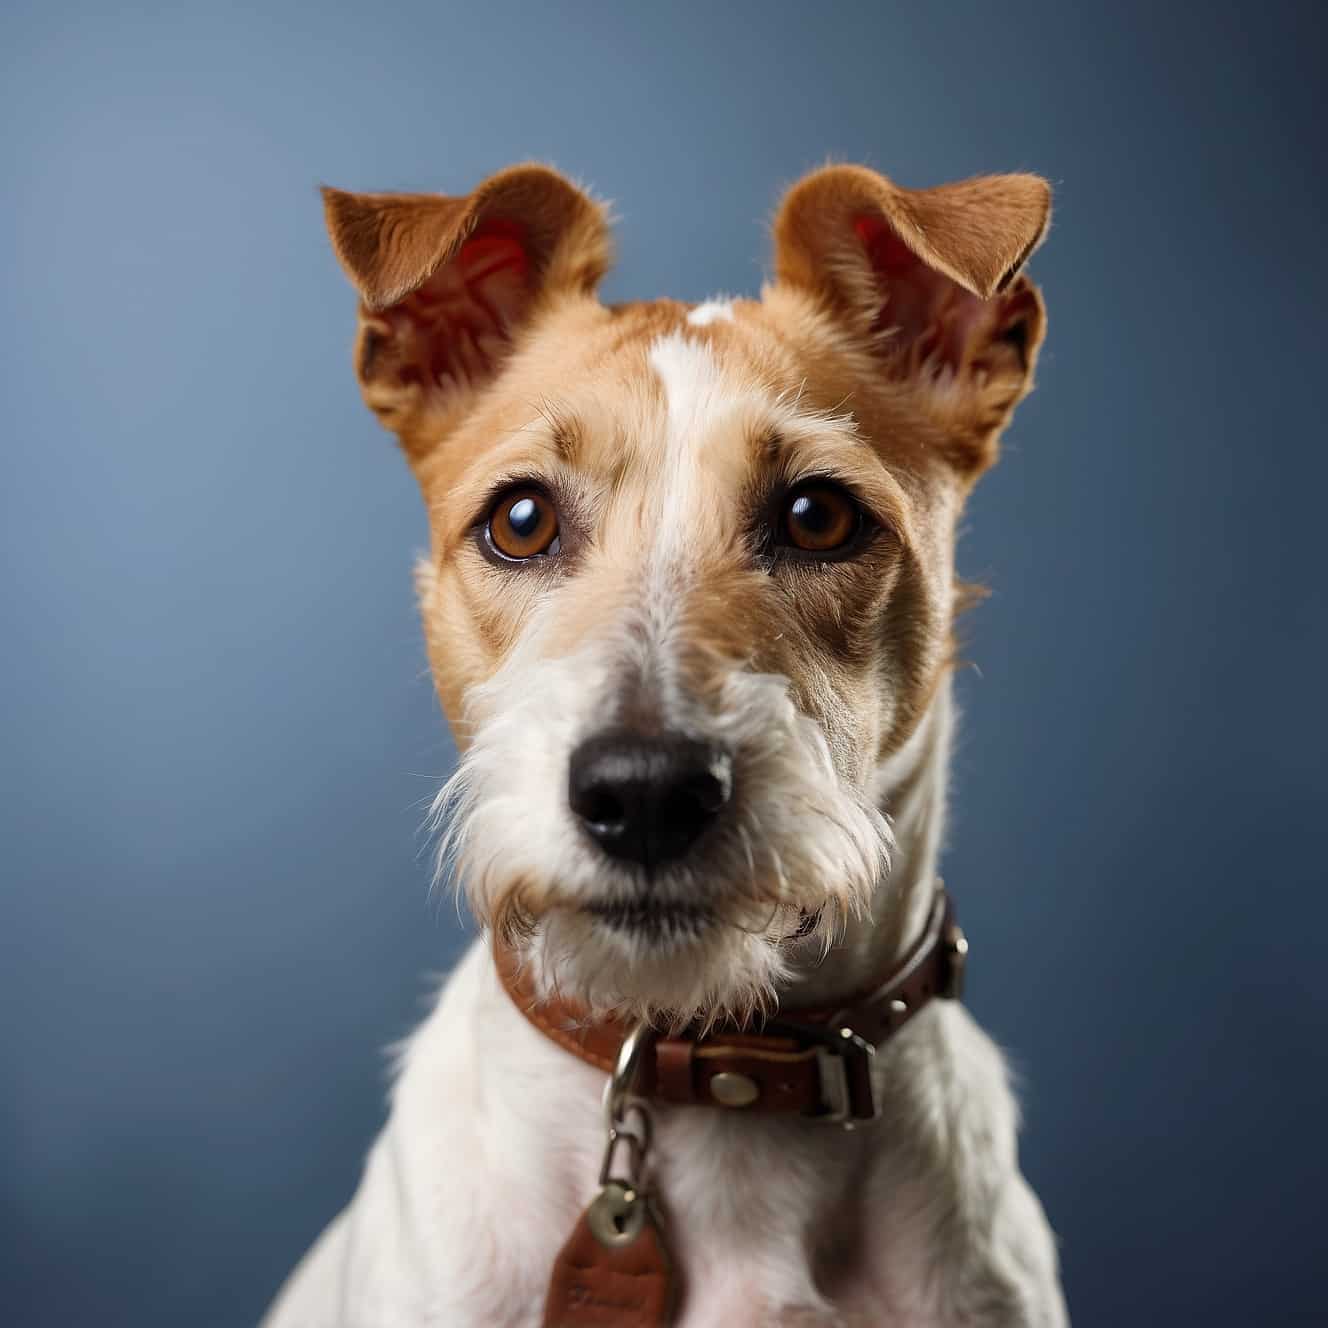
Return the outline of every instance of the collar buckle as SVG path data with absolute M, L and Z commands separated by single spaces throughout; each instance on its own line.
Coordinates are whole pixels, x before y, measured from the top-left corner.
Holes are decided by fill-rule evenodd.
M 881 1115 L 882 1107 L 872 1071 L 876 1048 L 870 1041 L 856 1033 L 840 1015 L 824 1027 L 781 1021 L 769 1026 L 769 1031 L 792 1037 L 814 1050 L 820 1085 L 821 1108 L 804 1117 L 816 1124 L 836 1125 L 848 1131 Z
M 851 1131 L 860 1123 L 877 1119 L 881 1113 L 881 1105 L 872 1071 L 876 1048 L 846 1024 L 828 1029 L 828 1037 L 816 1049 L 822 1092 L 823 1110 L 810 1118 L 816 1122 L 838 1126 Z

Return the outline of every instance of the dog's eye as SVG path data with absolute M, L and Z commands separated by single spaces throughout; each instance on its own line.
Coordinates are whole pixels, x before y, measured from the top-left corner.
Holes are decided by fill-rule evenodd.
M 786 544 L 805 553 L 824 555 L 833 554 L 846 548 L 860 531 L 862 523 L 862 511 L 855 499 L 844 490 L 824 482 L 812 482 L 794 489 L 784 503 L 781 534 Z
M 501 557 L 515 562 L 557 552 L 559 540 L 559 525 L 557 512 L 551 500 L 540 491 L 529 488 L 516 488 L 501 496 L 491 511 L 485 530 L 485 535 L 490 547 Z

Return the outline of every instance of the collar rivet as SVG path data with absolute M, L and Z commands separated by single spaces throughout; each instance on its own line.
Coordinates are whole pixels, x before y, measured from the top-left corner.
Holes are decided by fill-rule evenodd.
M 711 1097 L 723 1107 L 740 1108 L 748 1106 L 760 1097 L 759 1085 L 752 1079 L 740 1073 L 725 1071 L 713 1076 L 708 1083 Z

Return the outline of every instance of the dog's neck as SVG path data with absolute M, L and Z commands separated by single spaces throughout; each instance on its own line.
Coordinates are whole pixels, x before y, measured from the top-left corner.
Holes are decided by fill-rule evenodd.
M 797 958 L 793 983 L 781 995 L 781 1004 L 789 1008 L 824 1006 L 863 988 L 892 967 L 924 929 L 936 889 L 937 867 L 944 825 L 953 707 L 948 679 L 939 688 L 927 713 L 904 745 L 874 771 L 872 789 L 875 802 L 891 819 L 894 838 L 890 871 L 876 886 L 869 911 L 846 922 L 842 934 L 823 961 L 819 948 Z

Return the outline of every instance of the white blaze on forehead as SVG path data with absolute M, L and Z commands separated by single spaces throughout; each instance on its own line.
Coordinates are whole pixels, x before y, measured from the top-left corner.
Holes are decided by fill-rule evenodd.
M 734 318 L 732 300 L 725 298 L 713 298 L 702 303 L 691 310 L 687 317 L 687 322 L 693 326 L 703 327 L 719 321 L 732 322 Z
M 656 340 L 649 353 L 649 361 L 663 388 L 666 410 L 663 458 L 658 478 L 659 514 L 654 550 L 657 566 L 681 563 L 680 555 L 687 546 L 689 525 L 694 521 L 702 501 L 700 457 L 705 441 L 737 403 L 734 392 L 725 382 L 719 364 L 711 350 L 676 333 Z

